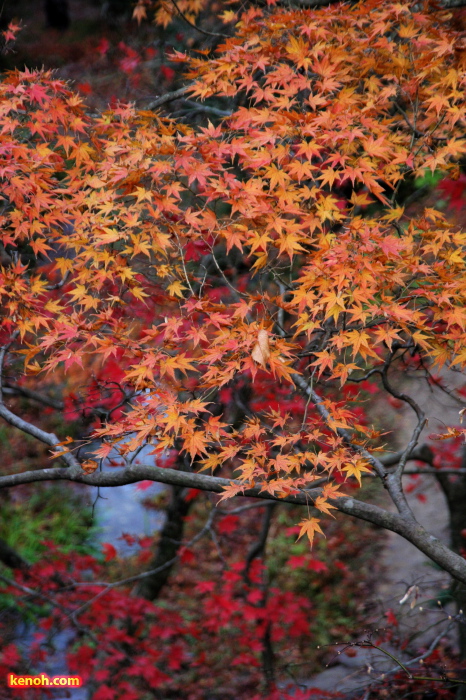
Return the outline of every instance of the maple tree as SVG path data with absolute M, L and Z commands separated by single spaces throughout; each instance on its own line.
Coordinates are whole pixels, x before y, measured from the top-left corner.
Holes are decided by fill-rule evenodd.
M 433 465 L 447 491 L 458 487 L 440 456 L 419 446 L 427 420 L 415 396 L 404 389 L 402 375 L 411 368 L 422 368 L 431 384 L 441 384 L 445 368 L 460 374 L 466 363 L 466 316 L 465 233 L 433 207 L 408 216 L 403 205 L 404 187 L 427 172 L 439 172 L 460 183 L 464 141 L 466 59 L 464 39 L 449 11 L 430 4 L 368 3 L 321 8 L 250 7 L 237 17 L 233 35 L 202 57 L 175 52 L 171 58 L 185 68 L 188 82 L 182 92 L 201 101 L 214 97 L 227 105 L 225 118 L 197 127 L 123 103 L 101 114 L 88 114 L 79 95 L 48 71 L 29 70 L 9 72 L 0 85 L 1 198 L 0 337 L 0 415 L 7 423 L 49 446 L 53 462 L 49 467 L 0 475 L 0 488 L 56 480 L 108 487 L 148 480 L 175 486 L 179 535 L 190 506 L 180 488 L 219 493 L 222 501 L 244 497 L 303 506 L 297 534 L 313 543 L 325 532 L 327 517 L 339 512 L 393 531 L 407 539 L 461 584 L 466 584 L 466 565 L 457 535 L 451 548 L 435 538 L 415 519 L 401 480 L 409 459 Z M 21 415 L 18 404 L 7 402 L 8 390 L 37 398 L 47 387 L 64 386 L 65 421 L 87 416 L 88 433 L 60 440 L 53 432 Z M 271 624 L 285 625 L 294 600 L 281 591 L 261 595 L 245 590 L 254 644 L 242 628 L 243 663 L 252 644 L 265 649 Z M 369 421 L 368 400 L 405 403 L 414 416 L 412 433 L 398 452 L 390 452 L 386 425 Z M 159 665 L 175 671 L 192 651 L 154 648 L 157 663 L 123 667 L 119 692 L 130 698 L 130 677 L 141 673 L 151 688 L 168 682 Z M 84 587 L 75 591 L 77 607 L 91 610 L 79 626 L 113 625 L 112 604 L 127 615 L 123 602 L 109 597 L 109 608 L 87 606 Z M 237 613 L 235 585 L 261 579 L 260 565 L 250 577 L 237 561 L 222 593 L 228 621 Z M 397 512 L 354 494 L 365 479 L 381 482 Z M 177 545 L 157 560 L 167 571 L 181 555 Z M 130 611 L 136 628 L 147 609 L 138 597 Z M 437 439 L 461 437 L 465 429 L 449 425 Z M 185 620 L 172 621 L 178 637 L 193 634 Z M 137 455 L 150 444 L 150 464 L 138 463 Z M 116 623 L 112 642 L 129 642 Z M 117 667 L 124 659 L 114 646 L 109 653 Z M 78 568 L 98 570 L 88 558 Z M 140 639 L 159 635 L 156 625 Z M 14 38 L 15 26 L 4 34 L 5 42 Z M 78 663 L 92 652 L 84 644 Z M 139 581 L 139 594 L 154 598 Z M 298 615 L 288 618 L 299 634 Z M 96 613 L 109 616 L 104 623 L 91 615 Z M 464 387 L 460 380 L 456 392 L 460 401 Z M 120 697 L 99 691 L 94 697 Z M 110 666 L 96 680 L 109 678 Z M 143 643 L 141 660 L 151 646 Z

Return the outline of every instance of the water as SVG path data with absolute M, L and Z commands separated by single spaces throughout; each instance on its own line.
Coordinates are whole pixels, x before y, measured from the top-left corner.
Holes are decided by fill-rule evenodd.
M 164 512 L 145 507 L 143 501 L 162 492 L 166 487 L 155 482 L 148 481 L 116 487 L 93 489 L 90 495 L 93 499 L 95 520 L 97 527 L 97 543 L 108 543 L 114 546 L 120 556 L 129 556 L 134 550 L 121 536 L 126 533 L 135 536 L 149 536 L 159 531 L 163 524 Z M 153 450 L 153 446 L 147 445 L 140 450 L 134 458 L 135 464 L 142 463 L 149 466 L 155 465 L 155 456 L 148 454 Z M 110 454 L 108 459 L 104 461 L 102 467 L 104 471 L 113 471 L 115 467 L 111 466 L 112 462 L 119 461 L 118 453 Z
M 45 661 L 40 663 L 35 663 L 33 668 L 29 673 L 33 675 L 45 674 L 49 677 L 69 675 L 77 675 L 76 673 L 70 674 L 66 661 L 66 652 L 69 644 L 73 641 L 74 633 L 69 627 L 55 633 Z M 18 637 L 16 644 L 24 657 L 27 657 L 35 641 L 35 636 L 38 631 L 35 626 L 22 623 L 18 625 L 17 632 Z M 54 700 L 88 700 L 88 690 L 84 687 L 77 688 L 50 689 L 50 698 Z M 38 700 L 41 696 L 37 694 Z
M 154 535 L 163 526 L 164 512 L 145 507 L 143 502 L 147 499 L 155 496 L 165 489 L 163 485 L 153 482 L 144 482 L 117 487 L 89 488 L 90 499 L 94 506 L 94 519 L 97 527 L 92 539 L 97 545 L 106 543 L 115 547 L 118 555 L 122 557 L 128 556 L 135 552 L 135 547 L 130 545 L 122 536 L 126 534 L 137 537 Z M 67 647 L 73 642 L 74 633 L 72 629 L 66 628 L 53 635 L 53 647 L 44 663 L 36 664 L 32 673 L 36 674 L 45 673 L 49 676 L 70 675 L 66 660 Z M 26 658 L 33 643 L 37 628 L 20 624 L 17 630 L 17 643 Z M 83 687 L 54 690 L 50 697 L 54 700 L 88 700 L 89 690 Z M 139 452 L 135 460 L 145 464 L 154 464 L 154 455 L 147 455 L 154 447 L 148 446 Z M 109 461 L 118 459 L 117 455 L 110 454 L 109 459 L 105 461 L 102 468 L 106 471 L 115 469 Z
M 123 533 L 135 536 L 149 536 L 160 530 L 165 516 L 163 512 L 145 508 L 142 501 L 163 491 L 163 487 L 153 482 L 146 490 L 141 490 L 138 484 L 129 484 L 124 486 L 99 488 L 99 496 L 95 501 L 94 511 L 97 528 L 96 538 L 98 543 L 108 543 L 114 546 L 120 556 L 127 556 L 135 552 L 133 548 L 122 537 Z

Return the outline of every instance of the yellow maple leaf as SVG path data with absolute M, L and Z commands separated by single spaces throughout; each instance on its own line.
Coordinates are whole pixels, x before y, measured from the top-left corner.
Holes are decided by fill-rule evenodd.
M 398 207 L 392 208 L 388 211 L 388 213 L 383 216 L 382 215 L 382 219 L 387 221 L 389 222 L 400 219 L 403 215 L 404 213 L 404 209 L 403 205 Z
M 336 507 L 330 504 L 324 496 L 318 496 L 314 502 L 314 507 L 328 515 L 334 517 L 330 510 L 331 509 L 336 509 Z
M 347 477 L 354 476 L 358 481 L 361 487 L 361 474 L 364 472 L 371 473 L 371 470 L 365 465 L 369 464 L 364 460 L 356 457 L 353 461 L 347 463 L 342 467 L 342 471 L 346 472 Z
M 185 285 L 178 280 L 176 280 L 169 285 L 168 284 L 167 290 L 172 297 L 179 297 L 183 298 L 183 292 L 187 289 Z
M 305 535 L 307 536 L 312 547 L 314 537 L 316 532 L 322 534 L 324 534 L 320 527 L 318 518 L 309 518 L 311 519 L 304 520 L 299 523 L 301 529 L 297 539 L 298 540 Z

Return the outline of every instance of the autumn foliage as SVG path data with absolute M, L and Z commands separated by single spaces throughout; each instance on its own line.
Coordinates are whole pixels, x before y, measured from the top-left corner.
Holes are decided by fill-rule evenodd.
M 403 201 L 415 178 L 438 171 L 458 183 L 465 152 L 466 44 L 449 11 L 430 3 L 368 2 L 306 10 L 281 5 L 251 6 L 235 18 L 234 34 L 205 56 L 172 55 L 186 75 L 190 100 L 218 99 L 231 115 L 198 128 L 124 103 L 100 115 L 88 114 L 80 96 L 50 72 L 35 70 L 8 73 L 0 85 L 1 266 L 0 271 L 0 334 L 3 375 L 31 389 L 56 383 L 64 387 L 67 421 L 86 414 L 92 424 L 84 438 L 92 444 L 92 454 L 81 460 L 77 441 L 35 431 L 2 401 L 0 416 L 50 445 L 58 469 L 64 457 L 72 479 L 94 483 L 110 457 L 133 477 L 135 451 L 149 443 L 157 461 L 170 455 L 166 480 L 173 468 L 212 476 L 211 486 L 226 500 L 243 493 L 306 503 L 297 534 L 312 541 L 324 531 L 326 516 L 351 507 L 344 498 L 372 474 L 384 480 L 401 518 L 390 528 L 401 533 L 411 517 L 401 482 L 402 471 L 426 423 L 416 399 L 402 392 L 397 374 L 411 365 L 437 372 L 449 367 L 462 372 L 466 364 L 466 235 L 433 207 L 407 216 Z M 116 673 L 119 695 L 96 692 L 94 699 L 141 697 L 130 679 L 141 675 L 148 688 L 164 687 L 171 674 L 203 651 L 200 637 L 194 653 L 184 639 L 201 634 L 185 619 L 172 617 L 166 625 L 136 597 L 129 612 L 115 590 L 98 612 L 109 619 L 80 617 L 80 625 L 110 629 L 104 644 L 130 644 L 116 618 L 129 616 L 141 646 L 130 665 L 120 656 L 94 677 L 103 682 Z M 299 619 L 308 604 L 280 590 L 266 597 L 250 588 L 237 561 L 217 593 L 199 582 L 206 630 L 221 611 L 238 631 L 242 653 L 231 663 L 255 665 L 265 634 L 307 635 Z M 394 470 L 386 471 L 383 460 L 389 427 L 372 423 L 365 407 L 375 392 L 405 403 L 414 411 L 415 429 Z M 90 645 L 75 653 L 75 664 L 92 666 Z M 362 510 L 355 515 L 381 525 L 380 514 Z M 99 592 L 81 588 L 76 606 Z M 454 558 L 449 572 L 466 577 Z M 251 576 L 259 581 L 263 571 L 257 560 Z M 150 640 L 165 635 L 166 652 Z M 459 436 L 463 428 L 452 426 L 445 435 Z M 95 563 L 79 564 L 87 576 Z M 201 686 L 188 697 L 203 698 Z M 253 682 L 242 697 L 253 697 Z
M 36 73 L 12 74 L 2 84 L 4 144 L 2 242 L 14 261 L 3 270 L 2 304 L 5 339 L 16 330 L 28 346 L 24 360 L 27 373 L 77 366 L 98 368 L 115 357 L 122 371 L 121 383 L 145 394 L 119 419 L 97 429 L 103 443 L 96 456 L 103 459 L 124 435 L 132 435 L 121 450 L 132 451 L 149 440 L 157 451 L 177 447 L 210 471 L 229 464 L 241 482 L 227 490 L 230 496 L 257 482 L 270 494 L 290 494 L 333 472 L 358 479 L 371 465 L 336 432 L 352 429 L 359 445 L 370 446 L 374 429 L 361 423 L 350 404 L 341 405 L 347 380 L 381 368 L 397 347 L 412 349 L 428 361 L 462 367 L 464 360 L 464 234 L 452 229 L 439 212 L 427 211 L 416 220 L 405 221 L 396 197 L 401 182 L 428 169 L 453 168 L 465 148 L 458 126 L 463 117 L 464 101 L 461 45 L 442 13 L 412 15 L 408 7 L 375 4 L 315 12 L 250 10 L 239 24 L 238 34 L 219 49 L 219 57 L 191 61 L 192 94 L 198 96 L 243 94 L 248 106 L 239 106 L 224 123 L 195 131 L 125 105 L 94 119 L 86 116 L 78 98 L 51 75 Z M 219 413 L 219 392 L 232 391 L 239 381 L 251 383 L 253 409 L 238 429 Z M 324 421 L 311 404 L 305 413 L 306 397 L 294 378 L 309 374 L 308 386 L 322 382 Z M 267 375 L 283 395 L 275 404 L 256 406 L 255 381 Z M 316 507 L 325 511 L 337 488 L 329 481 Z M 18 246 L 44 261 L 34 266 L 18 253 Z M 396 28 L 396 38 L 387 39 L 388 28 Z

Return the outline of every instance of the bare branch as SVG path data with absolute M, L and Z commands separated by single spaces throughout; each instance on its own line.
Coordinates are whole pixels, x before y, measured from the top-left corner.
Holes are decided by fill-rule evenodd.
M 156 99 L 151 102 L 145 109 L 148 110 L 153 110 L 164 104 L 182 97 L 194 84 L 190 83 L 179 89 L 175 91 L 167 93 Z
M 200 112 L 204 112 L 208 114 L 222 118 L 230 117 L 233 112 L 220 109 L 212 106 L 199 103 L 187 99 L 184 100 L 185 104 L 192 108 L 192 109 Z
M 421 138 L 427 136 L 423 132 L 419 131 L 410 120 L 407 114 L 397 102 L 393 102 L 394 106 L 397 110 L 403 117 L 406 123 L 409 127 L 412 132 L 415 136 Z
M 23 387 L 6 382 L 3 386 L 3 394 L 14 396 L 22 396 L 60 411 L 65 407 L 62 401 L 54 399 L 48 395 L 37 392 L 24 387 Z
M 395 480 L 400 484 L 402 475 L 407 461 L 417 444 L 421 433 L 427 422 L 425 414 L 415 400 L 407 394 L 397 391 L 390 383 L 388 379 L 388 369 L 390 364 L 390 360 L 385 363 L 381 376 L 383 385 L 387 392 L 397 399 L 406 403 L 410 406 L 417 416 L 417 423 L 414 429 L 410 440 L 400 458 L 397 468 L 391 478 Z M 393 352 L 391 358 L 393 357 Z
M 397 665 L 382 674 L 379 678 L 375 679 L 378 682 L 384 682 L 388 676 L 398 672 L 401 666 L 409 678 L 417 679 L 417 677 L 412 675 L 409 671 L 408 668 L 423 662 L 427 658 L 431 655 L 442 639 L 447 635 L 454 625 L 454 622 L 450 622 L 447 627 L 440 632 L 431 643 L 427 650 L 420 655 L 408 661 L 401 663 L 398 659 L 381 647 L 375 645 L 370 642 L 366 644 L 362 643 L 361 646 L 371 647 L 383 653 L 393 659 Z M 448 677 L 448 681 L 459 684 L 466 684 L 466 681 Z M 443 681 L 447 679 L 441 677 L 439 678 L 430 678 L 429 680 L 433 680 Z
M 218 38 L 230 38 L 230 36 L 220 33 L 215 33 L 204 30 L 200 28 L 188 19 L 179 7 L 176 0 L 171 0 L 171 1 L 180 17 L 190 26 L 203 35 Z
M 6 355 L 8 351 L 15 339 L 19 335 L 19 331 L 15 331 L 12 336 L 10 342 L 0 347 L 0 403 L 3 403 L 3 387 L 4 383 L 3 376 L 3 368 L 5 360 Z
M 53 447 L 59 446 L 59 441 L 55 434 L 45 432 L 33 424 L 22 419 L 7 408 L 3 400 L 3 365 L 6 354 L 18 333 L 15 331 L 10 342 L 0 348 L 0 416 L 11 425 L 45 443 Z M 80 465 L 71 452 L 66 452 L 63 456 L 63 460 L 68 464 L 68 466 L 74 468 L 77 472 L 81 471 Z
M 245 572 L 244 574 L 246 581 L 249 581 L 249 570 L 252 563 L 255 558 L 260 557 L 264 553 L 271 524 L 273 512 L 277 504 L 272 502 L 267 504 L 267 508 L 263 514 L 263 518 L 261 531 L 258 540 L 254 542 L 246 558 Z
M 54 448 L 59 446 L 59 441 L 56 435 L 52 433 L 48 433 L 33 424 L 26 421 L 21 418 L 8 409 L 2 401 L 0 404 L 0 416 L 11 425 L 28 434 L 34 437 L 40 441 Z M 75 474 L 82 471 L 78 461 L 71 452 L 67 451 L 61 457 L 69 467 L 73 468 Z
M 411 460 L 424 462 L 431 465 L 433 460 L 433 455 L 432 451 L 428 445 L 425 444 L 412 450 L 407 457 L 407 461 Z M 399 463 L 405 452 L 404 450 L 384 456 L 381 456 L 379 459 L 382 464 L 387 467 L 393 466 Z

